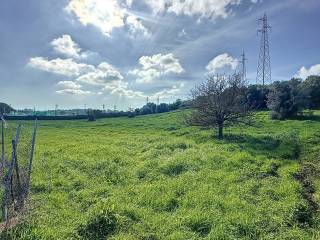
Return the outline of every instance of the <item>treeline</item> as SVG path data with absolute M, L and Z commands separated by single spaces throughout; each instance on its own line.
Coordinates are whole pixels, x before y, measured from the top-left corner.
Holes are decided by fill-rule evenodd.
M 177 99 L 174 103 L 168 103 L 170 104 L 165 103 L 161 103 L 158 105 L 152 102 L 148 103 L 141 108 L 136 108 L 133 113 L 135 115 L 146 115 L 150 114 L 163 113 L 173 111 L 184 108 L 186 108 L 190 105 L 189 102 L 190 101 L 182 101 L 181 99 Z
M 164 103 L 156 104 L 152 102 L 147 103 L 147 104 L 140 108 L 136 108 L 135 110 L 131 111 L 120 111 L 108 112 L 106 113 L 101 110 L 94 109 L 88 110 L 88 120 L 90 121 L 94 121 L 99 118 L 109 118 L 122 117 L 126 117 L 133 118 L 140 115 L 145 115 L 163 113 L 173 111 L 184 108 L 186 108 L 190 105 L 190 101 L 182 101 L 181 99 L 177 99 L 174 103 L 168 103 L 170 104 Z
M 305 80 L 294 78 L 288 81 L 277 81 L 272 84 L 268 85 L 264 87 L 257 85 L 252 85 L 248 87 L 247 92 L 247 101 L 249 105 L 252 109 L 257 110 L 270 110 L 270 115 L 272 119 L 277 119 L 282 120 L 297 117 L 302 111 L 307 109 L 311 110 L 320 108 L 320 76 L 310 76 Z
M 134 109 L 136 110 L 130 111 L 117 111 L 105 113 L 101 110 L 89 110 L 88 112 L 89 120 L 93 121 L 97 118 L 106 118 L 123 117 L 128 116 L 126 117 L 132 118 L 141 115 L 147 115 L 152 114 L 163 113 L 173 111 L 184 108 L 186 108 L 190 105 L 190 101 L 182 101 L 181 99 L 177 99 L 174 103 L 168 103 L 170 104 L 164 103 L 156 104 L 152 102 L 146 103 L 143 107 L 139 108 Z
M 260 85 L 255 85 L 243 86 L 245 94 L 245 104 L 249 106 L 252 111 L 270 110 L 270 115 L 272 119 L 277 119 L 282 120 L 296 117 L 306 109 L 320 109 L 320 76 L 310 76 L 305 80 L 294 78 L 288 81 L 277 81 L 269 85 L 262 86 Z M 142 108 L 137 108 L 133 111 L 123 111 L 105 112 L 101 110 L 88 110 L 88 115 L 62 116 L 38 116 L 34 115 L 30 116 L 6 116 L 6 119 L 11 120 L 33 120 L 36 118 L 40 120 L 68 120 L 85 119 L 94 120 L 98 118 L 133 117 L 143 115 L 162 113 L 173 111 L 180 109 L 191 108 L 194 100 L 185 100 L 178 99 L 174 102 L 169 104 L 165 103 L 156 104 L 152 102 L 147 103 Z M 7 114 L 14 110 L 8 105 L 8 104 L 0 103 L 0 114 Z

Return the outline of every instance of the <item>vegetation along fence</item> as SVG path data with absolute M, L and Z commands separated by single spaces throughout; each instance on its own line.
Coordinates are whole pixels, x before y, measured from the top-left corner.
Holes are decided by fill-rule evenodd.
M 19 217 L 25 208 L 26 201 L 28 197 L 30 184 L 30 180 L 32 169 L 32 165 L 35 148 L 37 129 L 37 119 L 32 126 L 24 125 L 12 123 L 8 124 L 2 116 L 1 118 L 1 152 L 0 175 L 0 200 L 2 213 L 1 218 L 2 226 L 7 227 L 12 219 Z

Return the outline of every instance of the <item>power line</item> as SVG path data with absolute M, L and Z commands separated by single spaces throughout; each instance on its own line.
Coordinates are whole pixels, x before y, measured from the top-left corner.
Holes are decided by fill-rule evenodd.
M 270 83 L 272 82 L 271 75 L 271 65 L 269 47 L 269 33 L 271 29 L 271 25 L 269 27 L 267 14 L 265 13 L 263 17 L 264 18 L 259 19 L 259 22 L 262 22 L 262 25 L 258 32 L 261 33 L 261 39 L 260 50 L 258 66 L 257 71 L 257 84 L 262 84 L 264 87 L 266 83 Z

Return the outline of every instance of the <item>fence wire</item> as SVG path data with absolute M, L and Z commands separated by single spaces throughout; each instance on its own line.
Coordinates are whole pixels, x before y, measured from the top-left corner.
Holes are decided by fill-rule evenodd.
M 0 182 L 1 180 L 0 189 L 0 197 L 2 214 L 0 219 L 7 225 L 10 220 L 11 219 L 18 216 L 24 209 L 25 204 L 28 197 L 32 168 L 32 164 L 36 141 L 37 125 L 37 120 L 32 124 L 34 125 L 14 123 L 13 122 L 7 123 L 3 117 L 1 119 L 1 140 L 0 138 L 1 146 Z

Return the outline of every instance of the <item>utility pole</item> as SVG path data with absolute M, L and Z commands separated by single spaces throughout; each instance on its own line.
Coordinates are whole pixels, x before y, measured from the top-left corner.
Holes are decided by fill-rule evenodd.
M 105 104 L 102 105 L 103 111 L 104 114 L 105 112 Z
M 157 100 L 157 105 L 161 104 L 160 103 L 160 97 L 158 95 Z
M 147 97 L 146 102 L 148 105 L 149 101 L 149 97 Z
M 261 84 L 264 88 L 265 84 L 270 83 L 272 82 L 271 75 L 271 65 L 269 49 L 269 33 L 271 29 L 271 25 L 269 27 L 267 14 L 265 13 L 263 17 L 264 18 L 259 19 L 259 20 L 262 24 L 261 28 L 257 31 L 262 34 L 261 35 L 261 41 L 259 59 L 257 71 L 257 84 Z
M 246 63 L 247 59 L 246 58 L 244 50 L 243 53 L 241 56 L 242 57 L 241 61 L 241 65 L 242 69 L 240 70 L 243 72 L 241 72 L 243 80 L 244 81 L 248 80 L 247 79 L 246 72 Z
M 114 112 L 118 111 L 117 110 L 117 106 L 115 104 L 114 106 Z

